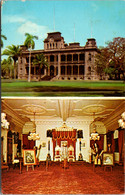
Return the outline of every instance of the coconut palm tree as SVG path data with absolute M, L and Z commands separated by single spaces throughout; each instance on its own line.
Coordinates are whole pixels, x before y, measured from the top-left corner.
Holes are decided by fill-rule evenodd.
M 28 80 L 30 83 L 31 79 L 31 49 L 34 49 L 35 48 L 35 44 L 34 39 L 38 40 L 38 37 L 36 36 L 34 36 L 28 33 L 25 33 L 26 38 L 24 42 L 24 45 L 30 50 L 29 55 L 29 75 Z
M 12 78 L 13 68 L 14 70 L 13 63 L 13 59 L 10 57 L 6 58 L 8 59 L 3 59 L 1 63 L 1 76 L 3 77 L 7 77 Z
M 12 57 L 12 58 L 14 62 L 14 79 L 16 79 L 16 62 L 18 59 L 19 54 L 20 56 L 21 51 L 20 47 L 17 45 L 18 46 L 12 45 L 11 46 L 7 46 L 5 50 L 3 51 L 2 55 L 6 55 Z
M 2 39 L 7 40 L 7 37 L 5 35 L 1 35 L 1 48 L 3 48 L 3 44 L 4 46 L 3 41 Z
M 41 68 L 43 68 L 44 66 L 44 68 L 48 67 L 48 64 L 46 58 L 43 54 L 44 53 L 40 54 L 37 54 L 34 59 L 33 61 L 33 65 L 38 66 L 39 66 L 39 75 L 41 75 Z

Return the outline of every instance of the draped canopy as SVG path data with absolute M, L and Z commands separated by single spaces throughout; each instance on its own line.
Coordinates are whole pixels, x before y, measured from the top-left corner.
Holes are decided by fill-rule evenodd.
M 77 135 L 76 132 L 77 134 L 77 130 L 66 126 L 64 123 L 63 126 L 55 129 L 52 129 L 52 135 L 53 145 L 54 157 L 55 155 L 55 149 L 56 145 L 62 146 L 61 145 L 61 141 L 67 141 L 68 144 L 67 147 L 70 147 L 71 144 L 74 148 L 74 157 L 75 155 L 75 151 Z

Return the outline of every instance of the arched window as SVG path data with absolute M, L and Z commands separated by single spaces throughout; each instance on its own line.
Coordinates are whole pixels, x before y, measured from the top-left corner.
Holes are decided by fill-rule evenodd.
M 73 68 L 73 75 L 78 75 L 78 66 L 74 65 Z
M 84 65 L 80 65 L 79 68 L 79 75 L 84 75 Z
M 91 61 L 91 53 L 89 53 L 89 61 Z
M 54 76 L 54 66 L 52 64 L 50 67 L 50 76 Z
M 71 66 L 67 66 L 67 75 L 71 75 Z
M 90 73 L 91 71 L 91 67 L 89 65 L 88 70 Z
M 65 66 L 61 66 L 61 75 L 65 75 Z

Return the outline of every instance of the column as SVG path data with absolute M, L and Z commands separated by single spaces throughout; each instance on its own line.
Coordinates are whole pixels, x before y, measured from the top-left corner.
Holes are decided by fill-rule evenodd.
M 60 54 L 58 54 L 58 76 L 60 76 Z
M 104 138 L 104 145 L 103 148 L 104 146 L 104 151 L 107 151 L 107 135 L 105 133 Z
M 65 66 L 65 76 L 67 76 L 67 63 Z

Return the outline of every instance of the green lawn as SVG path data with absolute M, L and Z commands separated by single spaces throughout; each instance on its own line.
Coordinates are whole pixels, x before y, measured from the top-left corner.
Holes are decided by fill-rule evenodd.
M 35 82 L 31 82 L 15 80 L 2 80 L 1 83 L 1 95 L 4 96 L 77 96 L 81 97 L 94 96 L 124 96 L 125 88 L 125 83 L 122 81 L 47 81 Z

